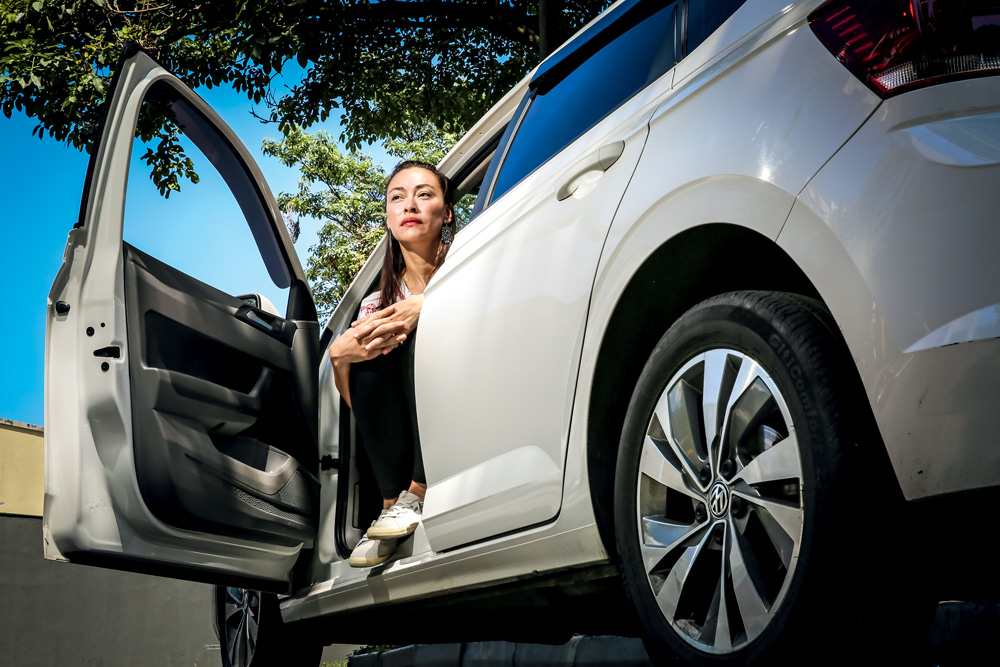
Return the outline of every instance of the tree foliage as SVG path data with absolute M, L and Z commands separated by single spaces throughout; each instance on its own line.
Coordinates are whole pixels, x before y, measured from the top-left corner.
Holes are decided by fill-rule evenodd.
M 294 241 L 298 236 L 302 219 L 316 219 L 320 225 L 317 243 L 310 248 L 310 256 L 306 270 L 318 310 L 323 317 L 333 311 L 352 280 L 385 232 L 385 191 L 387 175 L 368 155 L 352 150 L 342 150 L 332 136 L 325 132 L 309 134 L 294 126 L 282 140 L 264 140 L 263 153 L 279 158 L 286 166 L 299 168 L 301 175 L 296 193 L 280 193 L 277 199 Z M 386 142 L 386 152 L 399 159 L 418 159 L 433 163 L 439 162 L 458 137 L 430 126 L 413 124 L 405 136 Z
M 5 44 L 0 56 L 0 109 L 9 117 L 16 111 L 38 120 L 34 131 L 88 151 L 97 130 L 100 106 L 109 87 L 113 67 L 126 41 L 135 41 L 191 87 L 231 85 L 256 102 L 267 101 L 266 119 L 287 130 L 341 114 L 346 146 L 356 149 L 363 143 L 404 136 L 414 116 L 449 131 L 462 131 L 484 113 L 538 61 L 540 43 L 555 44 L 598 13 L 606 0 L 433 0 L 427 1 L 301 0 L 0 0 L 0 30 Z M 139 127 L 144 139 L 159 137 L 164 147 L 147 158 L 162 193 L 179 187 L 176 175 L 185 176 L 183 157 L 173 150 L 169 132 L 157 124 Z M 304 69 L 299 83 L 283 91 L 273 89 L 273 77 L 292 61 Z M 548 18 L 541 21 L 539 7 L 547 8 Z
M 608 4 L 608 0 L 339 0 L 0 0 L 0 109 L 8 118 L 18 112 L 38 120 L 33 132 L 90 151 L 98 130 L 101 106 L 110 87 L 114 66 L 126 42 L 135 42 L 191 87 L 226 85 L 265 105 L 262 121 L 275 123 L 286 137 L 266 143 L 265 151 L 302 170 L 299 191 L 278 197 L 293 233 L 301 216 L 323 222 L 307 269 L 322 313 L 330 312 L 382 234 L 384 173 L 369 158 L 357 152 L 362 143 L 385 141 L 390 153 L 401 158 L 419 157 L 435 163 L 457 136 L 502 97 L 543 56 Z M 149 148 L 143 156 L 155 184 L 164 196 L 180 188 L 183 178 L 197 183 L 196 167 L 180 146 L 177 131 L 163 116 L 142 114 L 137 132 Z M 309 135 L 302 128 L 333 114 L 341 116 L 343 150 L 325 133 Z M 277 91 L 273 78 L 292 64 L 297 84 Z
M 39 121 L 32 132 L 40 137 L 47 134 L 74 147 L 89 150 L 95 138 L 99 120 L 100 107 L 110 87 L 114 66 L 126 41 L 137 42 L 192 86 L 232 85 L 258 101 L 270 83 L 270 75 L 262 65 L 251 62 L 234 44 L 240 15 L 240 4 L 223 0 L 210 2 L 151 2 L 121 3 L 116 0 L 0 0 L 0 31 L 5 43 L 0 58 L 0 108 L 8 118 L 17 110 Z M 179 188 L 178 177 L 194 177 L 191 163 L 179 148 L 176 135 L 161 120 L 144 115 L 137 130 L 144 140 L 159 138 L 157 149 L 144 156 L 162 193 Z

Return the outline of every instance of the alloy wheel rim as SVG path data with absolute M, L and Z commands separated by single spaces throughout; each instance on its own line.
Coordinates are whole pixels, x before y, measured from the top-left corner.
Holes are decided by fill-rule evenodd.
M 226 587 L 223 605 L 225 640 L 225 648 L 231 667 L 248 667 L 252 662 L 256 647 L 259 625 L 260 601 L 259 592 L 242 588 Z
M 658 399 L 643 442 L 638 472 L 637 515 L 643 568 L 661 613 L 679 637 L 699 650 L 716 654 L 732 653 L 755 640 L 771 622 L 783 602 L 797 563 L 803 522 L 802 469 L 797 440 L 788 406 L 770 375 L 750 356 L 732 349 L 715 349 L 697 355 L 675 373 Z

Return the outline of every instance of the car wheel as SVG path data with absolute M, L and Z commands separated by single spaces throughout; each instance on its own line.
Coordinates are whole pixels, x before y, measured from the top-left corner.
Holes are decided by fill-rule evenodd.
M 656 661 L 695 664 L 780 664 L 818 653 L 825 657 L 850 643 L 846 638 L 865 635 L 856 625 L 878 598 L 879 581 L 887 581 L 890 544 L 878 543 L 872 511 L 890 514 L 891 494 L 878 485 L 876 447 L 883 447 L 871 424 L 867 403 L 854 388 L 853 363 L 819 302 L 779 293 L 748 292 L 728 294 L 706 300 L 681 317 L 660 340 L 646 365 L 631 400 L 617 462 L 615 498 L 616 544 L 625 590 L 641 618 L 647 648 Z
M 323 647 L 320 643 L 304 634 L 301 629 L 282 623 L 276 596 L 254 590 L 235 587 L 217 586 L 215 590 L 215 621 L 220 643 L 223 667 L 268 667 L 277 665 L 295 667 L 316 667 L 320 662 Z

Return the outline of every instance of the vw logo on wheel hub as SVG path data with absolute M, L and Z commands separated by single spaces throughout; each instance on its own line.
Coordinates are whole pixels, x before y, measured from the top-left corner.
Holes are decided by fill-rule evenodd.
M 721 482 L 716 482 L 709 491 L 709 503 L 712 513 L 715 517 L 721 517 L 727 512 L 729 505 L 729 493 L 726 485 Z

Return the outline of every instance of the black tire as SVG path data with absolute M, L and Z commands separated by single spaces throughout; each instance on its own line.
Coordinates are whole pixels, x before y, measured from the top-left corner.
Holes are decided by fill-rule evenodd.
M 628 410 L 616 468 L 615 505 L 616 545 L 625 591 L 640 617 L 647 649 L 657 663 L 715 665 L 823 664 L 851 650 L 852 640 L 883 645 L 899 658 L 898 631 L 913 627 L 917 635 L 931 603 L 906 607 L 893 584 L 906 574 L 903 568 L 892 569 L 892 540 L 876 517 L 899 509 L 898 487 L 886 477 L 885 455 L 854 368 L 827 312 L 818 302 L 782 293 L 746 292 L 721 295 L 703 302 L 678 319 L 656 346 L 638 382 Z M 704 396 L 718 396 L 715 420 Z M 875 641 L 866 623 L 878 628 Z
M 214 598 L 214 618 L 220 642 L 223 667 L 317 667 L 320 663 L 323 647 L 318 641 L 308 636 L 302 624 L 286 625 L 282 621 L 276 595 L 243 588 L 216 586 Z

